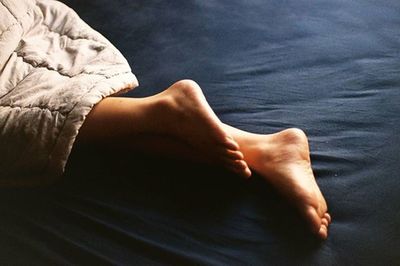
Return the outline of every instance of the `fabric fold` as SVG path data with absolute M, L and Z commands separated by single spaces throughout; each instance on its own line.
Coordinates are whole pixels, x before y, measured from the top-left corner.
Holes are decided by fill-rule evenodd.
M 32 185 L 52 183 L 62 176 L 71 151 L 80 128 L 93 107 L 105 97 L 132 89 L 138 86 L 138 82 L 125 58 L 106 38 L 86 24 L 75 12 L 64 4 L 53 0 L 26 0 L 20 1 L 0 0 L 0 185 Z

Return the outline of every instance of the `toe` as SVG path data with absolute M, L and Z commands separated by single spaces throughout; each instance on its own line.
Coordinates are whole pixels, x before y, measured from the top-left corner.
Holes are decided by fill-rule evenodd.
M 331 223 L 331 217 L 329 213 L 325 213 L 324 216 L 324 218 L 329 222 L 327 223 Z
M 318 236 L 322 239 L 324 240 L 327 239 L 328 235 L 328 230 L 326 226 L 325 225 L 321 225 L 320 230 L 319 228 Z
M 237 150 L 229 150 L 225 151 L 227 157 L 233 160 L 242 160 L 244 157 L 242 153 L 243 152 L 241 152 Z
M 241 176 L 245 177 L 246 178 L 250 177 L 251 175 L 251 171 L 248 166 L 246 162 L 243 160 L 235 160 L 237 169 L 241 172 Z
M 251 177 L 252 175 L 252 173 L 249 167 L 248 167 L 244 170 L 243 175 L 246 179 L 247 179 Z
M 321 219 L 317 213 L 317 212 L 314 207 L 310 207 L 306 210 L 305 215 L 308 222 L 309 222 L 310 228 L 313 233 L 319 233 L 321 226 Z
M 244 169 L 248 168 L 247 163 L 243 160 L 235 160 L 235 164 L 238 168 L 243 170 Z
M 225 147 L 232 150 L 238 150 L 239 148 L 239 146 L 235 140 L 234 140 L 230 137 L 226 137 L 224 144 Z
M 247 163 L 245 168 L 241 168 L 239 171 L 241 172 L 239 174 L 246 179 L 247 179 L 251 177 L 252 173 L 250 169 L 247 165 Z
M 322 218 L 321 220 L 321 224 L 326 226 L 327 228 L 329 225 L 329 223 L 327 219 L 326 218 Z
M 231 170 L 239 175 L 244 177 L 245 178 L 249 178 L 251 175 L 251 171 L 248 166 L 246 162 L 243 160 L 234 160 L 230 167 Z
M 324 240 L 328 237 L 328 227 L 329 223 L 327 218 L 323 217 L 321 218 L 318 214 L 316 209 L 310 206 L 307 210 L 305 214 L 306 214 L 306 219 L 309 221 L 310 227 L 313 233 L 314 233 L 320 238 Z

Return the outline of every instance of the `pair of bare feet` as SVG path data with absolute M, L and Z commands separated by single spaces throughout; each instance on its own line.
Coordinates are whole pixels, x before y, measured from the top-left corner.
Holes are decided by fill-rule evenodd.
M 107 128 L 115 128 L 108 134 L 113 135 L 116 131 L 120 131 L 119 135 L 135 136 L 139 137 L 148 134 L 156 136 L 166 136 L 174 140 L 169 141 L 160 137 L 154 137 L 148 141 L 138 141 L 136 146 L 144 145 L 143 149 L 147 149 L 152 144 L 160 150 L 168 151 L 182 157 L 191 156 L 220 165 L 233 172 L 248 179 L 253 171 L 259 174 L 293 205 L 306 220 L 314 234 L 322 239 L 326 239 L 331 218 L 327 211 L 327 204 L 315 180 L 311 166 L 308 141 L 304 132 L 298 129 L 288 129 L 274 134 L 266 135 L 255 134 L 243 131 L 222 123 L 217 117 L 207 102 L 199 85 L 190 80 L 181 80 L 157 95 L 140 99 L 117 98 L 111 97 L 104 100 L 94 108 L 83 127 L 83 138 L 99 137 L 100 132 L 107 134 Z M 105 128 L 100 128 L 104 124 L 112 125 Z M 134 125 L 127 127 L 123 125 Z

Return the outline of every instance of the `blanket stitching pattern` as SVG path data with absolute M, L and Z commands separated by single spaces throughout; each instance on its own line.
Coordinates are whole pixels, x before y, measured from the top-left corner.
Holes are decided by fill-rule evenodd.
M 88 91 L 81 96 L 79 101 L 76 101 L 76 102 L 71 109 L 70 111 L 65 114 L 66 118 L 72 112 L 85 96 L 92 92 L 92 91 L 99 83 L 114 77 L 125 74 L 129 73 L 131 72 L 126 72 L 128 73 L 119 73 L 113 76 L 109 77 L 105 77 L 94 84 L 91 87 Z M 49 154 L 50 159 L 55 151 L 55 149 L 58 145 L 61 133 L 64 129 L 67 121 L 69 119 L 65 119 L 63 122 L 63 124 L 60 128 L 60 130 L 58 136 L 57 136 L 50 153 Z M 52 160 L 48 160 L 46 166 L 43 171 L 46 171 L 51 161 Z M 104 95 L 101 97 L 105 97 L 108 95 Z
M 12 140 L 15 130 L 34 128 L 21 142 L 33 144 L 15 149 L 7 149 L 7 145 L 1 147 L 7 152 L 0 156 L 8 166 L 1 182 L 12 186 L 23 179 L 30 184 L 47 184 L 61 177 L 80 128 L 89 112 L 101 99 L 120 92 L 125 92 L 137 86 L 138 82 L 127 61 L 110 42 L 81 20 L 75 12 L 62 3 L 54 1 L 25 0 L 25 5 L 8 5 L 6 1 L 0 0 L 2 5 L 0 22 L 3 30 L 0 34 L 0 42 L 9 50 L 3 55 L 7 71 L 0 73 L 5 87 L 0 96 L 0 113 L 3 118 L 11 118 L 1 122 L 1 135 Z M 33 159 L 28 163 L 15 161 L 19 154 L 23 153 Z M 58 56 L 58 52 L 69 48 L 78 50 L 83 48 L 82 52 L 76 54 L 68 50 Z M 37 119 L 49 126 L 42 129 L 38 128 Z M 85 49 L 91 49 L 93 53 L 87 54 Z M 44 46 L 34 38 L 44 41 Z M 43 80 L 47 82 L 43 85 L 38 84 Z M 3 14 L 7 14 L 7 18 L 3 20 Z M 40 140 L 35 138 L 40 135 Z
M 6 93 L 0 96 L 0 100 L 2 99 L 11 93 L 26 79 L 33 71 L 29 71 L 28 74 L 25 75 L 21 80 L 17 82 L 18 83 L 14 85 L 12 89 L 11 89 Z
M 75 107 L 80 101 L 78 100 L 73 107 L 69 111 L 65 112 L 63 112 L 59 109 L 52 109 L 48 107 L 38 106 L 27 107 L 7 104 L 8 105 L 4 105 L 0 104 L 0 107 L 7 107 L 13 109 L 13 108 L 17 109 L 19 108 L 24 109 L 28 109 L 35 108 L 43 110 L 48 110 L 51 112 L 57 112 L 64 115 L 68 115 Z M 108 76 L 102 75 L 97 75 L 104 78 L 100 80 L 99 80 L 83 94 L 81 98 L 82 98 L 92 91 L 91 90 L 101 82 L 105 80 L 107 80 L 113 78 L 117 76 L 124 75 L 131 73 L 130 71 L 125 71 L 127 72 L 120 72 L 113 75 Z
M 1 5 L 3 5 L 14 18 L 15 20 L 20 23 L 19 21 L 21 20 L 19 19 L 18 19 L 16 15 L 12 12 L 11 11 L 9 7 L 2 2 L 1 3 L 0 1 Z
M 4 105 L 0 105 L 0 108 L 18 109 L 24 110 L 25 109 L 38 109 L 44 111 L 48 111 L 52 113 L 58 113 L 64 116 L 68 113 L 65 113 L 65 114 L 59 110 L 53 110 L 49 108 L 38 106 L 34 106 L 26 107 L 20 106 Z
M 88 38 L 85 36 L 75 37 L 71 37 L 71 36 L 64 33 L 60 33 L 55 31 L 52 29 L 51 29 L 49 25 L 43 22 L 43 23 L 40 24 L 48 29 L 48 31 L 58 35 L 61 37 L 62 36 L 64 36 L 71 40 L 84 40 L 93 41 L 93 42 L 101 44 L 102 46 L 106 46 L 106 44 L 102 42 L 95 39 L 89 38 Z
M 35 68 L 44 68 L 50 71 L 53 71 L 58 73 L 59 75 L 64 76 L 70 78 L 74 77 L 74 76 L 63 73 L 62 73 L 59 71 L 43 64 L 39 64 L 35 65 L 36 62 L 31 62 L 25 59 L 24 55 L 23 55 L 18 52 L 17 53 L 17 57 L 22 58 L 23 62 L 30 65 Z M 78 75 L 81 74 L 80 72 Z
M 9 27 L 2 32 L 0 34 L 0 39 L 2 39 L 3 34 L 8 33 L 6 32 L 11 31 L 12 27 L 19 25 L 21 24 L 19 22 L 15 22 L 17 23 L 14 23 L 10 25 L 9 26 Z
M 39 64 L 35 65 L 35 64 L 31 62 L 26 60 L 26 59 L 23 55 L 18 52 L 16 53 L 17 57 L 22 58 L 23 62 L 35 68 L 44 68 L 50 71 L 52 71 L 56 72 L 62 76 L 70 78 L 76 77 L 80 75 L 94 75 L 103 76 L 107 78 L 110 78 L 116 75 L 123 74 L 127 74 L 131 72 L 132 71 L 119 72 L 115 74 L 109 75 L 98 73 L 106 70 L 110 68 L 102 68 L 98 70 L 90 72 L 82 71 L 75 75 L 70 75 L 63 73 L 62 73 L 55 69 L 49 67 L 42 64 Z
M 20 21 L 16 21 L 18 22 L 13 23 L 6 28 L 5 30 L 0 33 L 0 41 L 2 38 L 3 34 L 9 31 L 11 31 L 12 28 L 17 25 L 21 25 L 22 26 Z M 28 9 L 26 13 L 20 18 L 20 20 L 25 18 L 26 16 L 30 15 L 33 10 L 32 9 Z

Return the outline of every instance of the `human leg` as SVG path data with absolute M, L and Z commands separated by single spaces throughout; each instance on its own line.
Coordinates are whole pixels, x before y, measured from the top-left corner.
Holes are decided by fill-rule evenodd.
M 128 98 L 112 97 L 106 98 L 96 105 L 86 119 L 79 133 L 77 142 L 96 143 L 111 146 L 129 147 L 134 151 L 141 150 L 156 154 L 162 154 L 182 158 L 192 159 L 221 165 L 238 174 L 248 177 L 251 173 L 245 162 L 237 144 L 229 134 L 223 130 L 222 124 L 211 109 L 197 84 L 185 79 L 174 84 L 166 90 L 154 96 L 143 98 Z
M 238 174 L 247 177 L 251 175 L 248 165 L 262 176 L 288 199 L 296 207 L 309 223 L 313 231 L 322 238 L 326 238 L 330 219 L 325 201 L 314 178 L 311 167 L 307 138 L 302 131 L 295 129 L 286 130 L 270 135 L 260 135 L 247 132 L 222 124 L 213 112 L 205 100 L 198 85 L 190 81 L 183 81 L 175 84 L 165 91 L 155 96 L 140 99 L 122 98 L 107 98 L 95 107 L 87 119 L 81 130 L 79 137 L 81 141 L 102 143 L 104 145 L 118 145 L 118 143 L 135 151 L 139 150 L 163 155 L 217 163 Z

